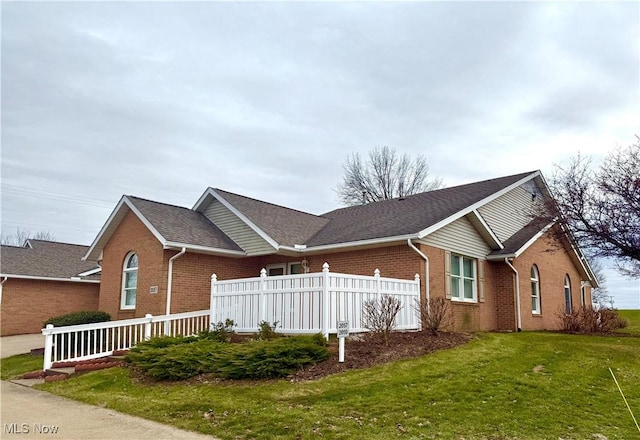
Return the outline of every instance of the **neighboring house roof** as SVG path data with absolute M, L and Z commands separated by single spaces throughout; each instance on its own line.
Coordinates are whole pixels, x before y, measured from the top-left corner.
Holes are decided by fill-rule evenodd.
M 99 268 L 94 263 L 83 261 L 82 258 L 89 248 L 86 246 L 48 241 L 29 239 L 24 247 L 8 246 L 0 246 L 0 276 L 12 278 L 43 279 L 62 281 L 91 282 L 100 283 Z M 88 272 L 88 275 L 80 276 Z

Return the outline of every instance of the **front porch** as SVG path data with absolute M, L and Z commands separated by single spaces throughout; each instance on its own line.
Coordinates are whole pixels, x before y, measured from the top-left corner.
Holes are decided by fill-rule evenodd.
M 234 331 L 241 333 L 253 333 L 258 331 L 260 322 L 277 323 L 277 332 L 288 334 L 321 333 L 326 337 L 337 332 L 337 321 L 348 321 L 351 333 L 367 332 L 362 321 L 363 306 L 366 301 L 379 298 L 383 295 L 395 296 L 403 305 L 396 318 L 395 328 L 399 330 L 420 330 L 420 320 L 412 305 L 420 300 L 420 277 L 416 274 L 413 280 L 406 280 L 381 277 L 378 268 L 371 277 L 330 272 L 329 265 L 325 263 L 321 272 L 292 275 L 268 276 L 264 268 L 259 277 L 219 281 L 214 273 L 211 278 L 210 308 L 206 310 L 159 316 L 147 315 L 141 318 L 56 328 L 52 326 L 42 329 L 45 340 L 44 370 L 50 369 L 54 362 L 87 360 L 111 355 L 115 351 L 126 350 L 149 338 L 162 335 L 175 336 L 191 336 L 211 327 L 211 324 L 231 319 L 235 323 Z

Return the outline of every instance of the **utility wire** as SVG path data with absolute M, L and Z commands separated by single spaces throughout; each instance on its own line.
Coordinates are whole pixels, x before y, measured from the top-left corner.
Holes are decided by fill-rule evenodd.
M 630 407 L 626 398 L 623 393 L 619 384 L 611 368 L 609 366 L 609 370 L 618 389 L 627 407 L 628 411 L 629 411 L 637 429 L 640 433 L 640 426 L 637 421 Z

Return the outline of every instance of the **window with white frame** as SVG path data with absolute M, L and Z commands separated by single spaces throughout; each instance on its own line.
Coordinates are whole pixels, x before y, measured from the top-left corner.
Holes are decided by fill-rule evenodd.
M 571 291 L 571 283 L 569 275 L 566 275 L 565 278 L 564 290 L 565 300 L 565 310 L 566 314 L 571 314 L 572 310 Z
M 540 281 L 539 272 L 537 266 L 534 264 L 531 268 L 530 278 L 531 284 L 531 294 L 532 314 L 541 314 L 540 287 Z
M 272 264 L 266 266 L 267 274 L 269 276 L 274 276 L 290 274 L 300 274 L 304 273 L 304 268 L 302 262 L 291 262 L 289 263 Z
M 137 284 L 138 272 L 138 258 L 136 253 L 132 252 L 126 256 L 124 263 L 122 287 L 121 302 L 121 309 L 135 309 L 136 305 Z
M 451 254 L 450 261 L 450 291 L 452 300 L 471 302 L 477 302 L 477 288 L 476 265 L 476 260 L 474 259 L 455 254 Z

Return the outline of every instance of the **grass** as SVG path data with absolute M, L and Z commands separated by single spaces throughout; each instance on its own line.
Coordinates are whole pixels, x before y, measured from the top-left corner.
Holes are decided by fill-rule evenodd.
M 367 439 L 405 438 L 410 439 L 587 439 L 598 433 L 610 439 L 637 438 L 639 434 L 608 371 L 612 368 L 637 418 L 640 414 L 640 337 L 588 336 L 547 333 L 524 332 L 508 334 L 482 334 L 465 346 L 415 359 L 332 376 L 314 382 L 294 383 L 284 380 L 261 382 L 229 382 L 187 385 L 179 383 L 142 384 L 131 379 L 127 370 L 119 368 L 89 373 L 67 381 L 45 384 L 40 388 L 68 397 L 225 439 L 288 439 L 292 438 Z
M 36 356 L 29 354 L 21 354 L 0 360 L 0 379 L 4 380 L 16 378 L 27 372 L 42 370 L 43 364 L 43 355 Z
M 625 328 L 618 331 L 624 333 L 631 333 L 640 334 L 640 309 L 638 310 L 618 310 L 620 316 L 628 321 L 629 325 Z

